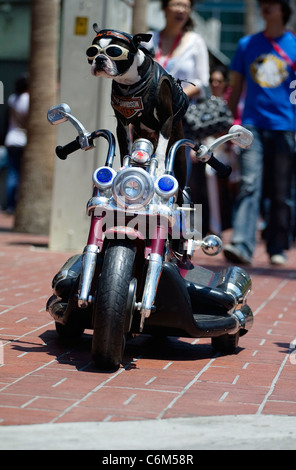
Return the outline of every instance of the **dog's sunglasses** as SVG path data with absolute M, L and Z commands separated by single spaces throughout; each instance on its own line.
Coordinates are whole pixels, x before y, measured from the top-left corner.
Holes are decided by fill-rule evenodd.
M 111 44 L 104 48 L 101 48 L 97 45 L 93 45 L 88 48 L 86 52 L 86 54 L 89 60 L 93 60 L 98 54 L 103 53 L 108 57 L 113 60 L 128 60 L 130 52 L 129 50 L 121 46 L 117 45 L 113 45 Z

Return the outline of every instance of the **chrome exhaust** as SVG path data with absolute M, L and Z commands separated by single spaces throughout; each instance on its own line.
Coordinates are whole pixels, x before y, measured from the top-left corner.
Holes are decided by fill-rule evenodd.
M 243 269 L 239 267 L 231 267 L 223 271 L 221 278 L 217 286 L 220 289 L 233 296 L 235 300 L 236 304 L 243 304 L 251 290 L 252 284 L 251 279 L 248 273 Z
M 253 322 L 253 314 L 251 308 L 246 304 L 245 304 L 240 308 L 242 309 L 235 310 L 232 314 L 232 316 L 234 316 L 238 322 L 238 326 L 237 330 L 241 330 L 241 336 L 251 329 Z
M 233 267 L 225 269 L 221 276 L 221 279 L 217 286 L 218 287 L 234 298 L 236 304 L 232 312 L 228 312 L 236 319 L 237 325 L 232 334 L 240 330 L 240 334 L 241 336 L 247 332 L 252 326 L 253 322 L 253 314 L 251 308 L 246 303 L 247 297 L 251 290 L 252 284 L 249 274 L 243 269 L 239 267 Z

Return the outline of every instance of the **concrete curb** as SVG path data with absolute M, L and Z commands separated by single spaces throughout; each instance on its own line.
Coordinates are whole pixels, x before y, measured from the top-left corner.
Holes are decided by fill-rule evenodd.
M 0 450 L 6 450 L 167 450 L 281 450 L 296 450 L 295 432 L 296 426 L 296 417 L 264 415 L 236 415 L 230 416 L 183 418 L 160 420 L 109 422 L 68 423 L 7 426 L 0 427 Z

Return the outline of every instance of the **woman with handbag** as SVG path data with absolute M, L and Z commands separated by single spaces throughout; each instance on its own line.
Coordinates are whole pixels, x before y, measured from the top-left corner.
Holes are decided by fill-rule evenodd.
M 162 31 L 150 31 L 152 37 L 151 42 L 144 46 L 154 55 L 154 59 L 171 75 L 176 79 L 180 81 L 183 89 L 189 98 L 190 102 L 195 102 L 204 98 L 206 94 L 206 90 L 209 84 L 209 57 L 207 47 L 201 35 L 193 31 L 194 25 L 191 15 L 192 9 L 194 5 L 194 0 L 162 0 L 161 3 L 162 10 L 165 16 L 165 25 Z M 188 154 L 187 159 L 187 176 L 189 177 L 191 169 L 191 159 Z M 185 137 L 189 137 L 186 124 L 183 120 Z
M 205 170 L 209 211 L 208 220 L 209 218 L 208 228 L 208 232 L 221 236 L 222 231 L 231 227 L 231 219 L 234 200 L 237 193 L 239 174 L 237 159 L 238 147 L 230 142 L 226 142 L 216 149 L 216 157 L 225 164 L 232 168 L 232 174 L 227 178 L 220 178 L 215 171 L 207 164 Z M 216 65 L 211 68 L 210 77 L 210 86 L 212 94 L 212 98 L 214 101 L 218 99 L 223 100 L 226 106 L 230 91 L 228 72 L 228 68 L 223 65 Z M 219 135 L 223 135 L 230 128 L 234 121 L 231 111 L 224 119 L 220 114 L 220 118 L 210 120 L 209 128 L 212 127 L 212 135 L 205 137 L 204 142 L 209 148 L 211 144 Z M 238 123 L 238 118 L 235 122 Z M 205 127 L 204 132 L 207 132 Z
M 204 40 L 200 35 L 193 31 L 194 25 L 193 21 L 190 15 L 194 4 L 194 0 L 161 0 L 162 10 L 165 16 L 165 28 L 161 31 L 151 31 L 153 37 L 147 47 L 154 51 L 154 58 L 170 74 L 182 82 L 183 89 L 190 99 L 202 98 L 205 94 L 205 89 L 209 83 L 209 60 L 207 47 Z

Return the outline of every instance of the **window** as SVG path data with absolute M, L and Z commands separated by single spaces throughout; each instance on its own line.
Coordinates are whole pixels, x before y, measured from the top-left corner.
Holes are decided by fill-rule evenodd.
M 221 22 L 221 36 L 220 51 L 224 54 L 231 60 L 236 49 L 238 40 L 245 34 L 245 6 L 243 0 L 233 0 L 228 2 L 224 1 L 218 1 L 200 0 L 195 7 L 199 15 L 206 20 L 210 18 L 215 18 Z

